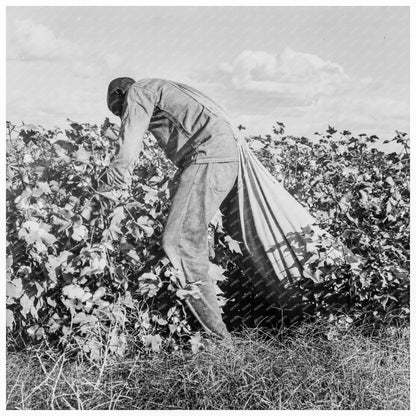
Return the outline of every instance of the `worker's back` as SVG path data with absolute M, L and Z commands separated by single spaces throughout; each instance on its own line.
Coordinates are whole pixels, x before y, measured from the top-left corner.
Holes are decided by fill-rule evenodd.
M 227 145 L 228 140 L 233 140 L 234 133 L 229 119 L 224 109 L 210 98 L 197 90 L 184 84 L 161 79 L 143 79 L 133 84 L 130 88 L 137 91 L 138 95 L 142 89 L 154 96 L 155 105 L 148 129 L 155 137 L 165 151 L 167 156 L 178 166 L 189 163 L 193 161 L 206 162 L 218 160 L 237 160 L 237 155 L 234 144 Z

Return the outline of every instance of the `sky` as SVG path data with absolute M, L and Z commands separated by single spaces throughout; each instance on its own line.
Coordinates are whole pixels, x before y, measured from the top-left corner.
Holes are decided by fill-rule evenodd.
M 6 12 L 6 119 L 16 123 L 33 123 L 48 127 L 65 125 L 67 118 L 78 122 L 101 123 L 107 116 L 114 122 L 120 122 L 106 107 L 107 84 L 115 77 L 128 76 L 137 80 L 143 78 L 164 78 L 189 84 L 207 94 L 226 108 L 236 124 L 243 124 L 250 134 L 270 134 L 276 121 L 285 123 L 287 134 L 311 136 L 316 132 L 324 132 L 328 125 L 357 134 L 377 134 L 380 138 L 391 139 L 396 130 L 409 132 L 409 102 L 410 28 L 409 7 L 282 7 L 146 7 L 142 6 L 120 7 L 21 7 L 8 6 Z

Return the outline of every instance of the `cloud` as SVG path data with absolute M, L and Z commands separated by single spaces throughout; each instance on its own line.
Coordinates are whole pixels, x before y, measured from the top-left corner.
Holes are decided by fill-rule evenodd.
M 14 22 L 13 41 L 15 49 L 15 55 L 21 59 L 28 60 L 44 60 L 48 61 L 59 60 L 68 60 L 80 58 L 82 54 L 81 49 L 76 43 L 56 36 L 50 28 L 44 25 L 35 23 L 29 19 L 24 20 L 17 20 Z
M 7 118 L 14 122 L 32 122 L 50 126 L 57 124 L 64 125 L 67 117 L 76 121 L 95 122 L 100 122 L 108 112 L 106 105 L 106 92 L 109 80 L 119 74 L 119 67 L 123 65 L 123 61 L 118 54 L 105 52 L 98 49 L 90 51 L 84 44 L 59 36 L 48 26 L 36 23 L 31 20 L 16 20 L 8 27 L 7 46 L 8 61 L 7 66 Z
M 338 128 L 360 133 L 363 132 L 390 137 L 396 129 L 409 131 L 409 104 L 407 88 L 389 84 L 382 80 L 373 80 L 371 76 L 359 77 L 347 73 L 340 64 L 323 59 L 316 55 L 297 51 L 287 47 L 280 53 L 270 53 L 263 51 L 244 50 L 230 63 L 222 63 L 214 69 L 207 69 L 193 74 L 195 81 L 203 91 L 211 95 L 226 107 L 236 122 L 245 125 L 250 134 L 269 134 L 276 121 L 285 122 L 288 134 L 311 136 L 315 131 L 323 132 L 329 124 Z
M 12 28 L 8 45 L 8 59 L 13 61 L 48 63 L 57 62 L 63 64 L 63 70 L 67 70 L 74 76 L 78 78 L 89 79 L 115 71 L 121 65 L 122 61 L 119 55 L 114 53 L 104 53 L 97 51 L 92 53 L 80 44 L 56 35 L 50 27 L 42 24 L 36 23 L 29 19 L 14 21 Z
M 262 51 L 244 51 L 239 54 L 232 64 L 221 64 L 218 71 L 228 75 L 228 79 L 235 90 L 258 92 L 284 98 L 289 98 L 297 102 L 307 102 L 321 95 L 330 95 L 340 90 L 344 90 L 349 83 L 350 79 L 339 64 L 324 60 L 315 55 L 299 52 L 287 48 L 280 54 L 272 54 Z

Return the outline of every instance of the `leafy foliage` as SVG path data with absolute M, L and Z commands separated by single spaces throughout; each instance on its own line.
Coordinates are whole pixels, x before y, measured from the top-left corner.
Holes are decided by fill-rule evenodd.
M 304 282 L 313 293 L 313 302 L 317 313 L 327 314 L 340 307 L 357 318 L 372 315 L 374 319 L 382 318 L 389 314 L 401 318 L 409 316 L 410 235 L 410 172 L 409 139 L 406 133 L 397 132 L 393 140 L 402 151 L 387 154 L 373 146 L 380 138 L 364 134 L 354 137 L 347 131 L 339 132 L 329 125 L 326 134 L 318 134 L 318 140 L 288 136 L 284 136 L 284 124 L 278 123 L 273 136 L 254 137 L 250 140 L 255 146 L 257 155 L 284 187 L 314 215 L 320 228 L 326 230 L 341 241 L 355 254 L 361 257 L 362 263 L 359 268 L 338 266 L 331 260 L 329 250 L 323 241 L 315 247 L 320 254 L 315 261 L 316 266 L 324 265 L 323 282 L 312 286 L 309 281 Z
M 169 211 L 170 197 L 175 181 L 175 170 L 151 136 L 146 136 L 141 162 L 134 172 L 131 192 L 121 192 L 104 197 L 97 194 L 97 184 L 103 171 L 109 164 L 117 144 L 115 127 L 106 120 L 101 127 L 71 122 L 69 130 L 46 130 L 39 126 L 27 125 L 17 128 L 8 122 L 7 159 L 7 324 L 11 338 L 25 342 L 47 341 L 53 344 L 71 346 L 81 354 L 86 353 L 96 361 L 108 353 L 122 356 L 134 344 L 157 353 L 161 348 L 175 350 L 184 338 L 195 352 L 200 347 L 200 338 L 183 303 L 187 296 L 198 296 L 198 284 L 181 287 L 178 276 L 160 247 L 161 235 Z M 287 189 L 315 215 L 319 225 L 337 237 L 365 261 L 359 270 L 332 264 L 324 241 L 310 248 L 318 253 L 315 265 L 323 270 L 322 283 L 316 283 L 306 278 L 301 283 L 310 289 L 315 313 L 329 315 L 341 304 L 350 315 L 357 318 L 369 315 L 380 319 L 390 310 L 400 318 L 407 318 L 409 299 L 409 152 L 407 135 L 399 132 L 393 140 L 403 146 L 403 152 L 387 154 L 368 146 L 378 138 L 362 135 L 356 138 L 344 131 L 337 140 L 333 127 L 316 141 L 284 135 L 284 125 L 279 123 L 272 136 L 250 138 L 259 158 Z M 210 274 L 217 285 L 220 304 L 226 303 L 220 287 L 235 264 L 232 259 L 240 252 L 239 245 L 222 230 L 220 222 L 216 217 L 211 228 L 211 257 L 218 264 L 211 264 Z
M 111 353 L 123 355 L 129 343 L 136 342 L 155 351 L 159 350 L 163 339 L 164 345 L 174 349 L 181 338 L 192 333 L 183 304 L 183 300 L 198 293 L 197 284 L 180 287 L 176 273 L 160 248 L 160 236 L 169 210 L 170 180 L 174 177 L 175 170 L 149 135 L 145 139 L 145 148 L 140 166 L 134 172 L 132 194 L 122 193 L 111 199 L 98 197 L 96 187 L 104 168 L 108 165 L 116 145 L 108 131 L 112 126 L 107 122 L 101 127 L 71 123 L 71 128 L 65 131 L 47 131 L 37 126 L 23 126 L 17 137 L 9 141 L 7 195 L 7 324 L 14 334 L 39 340 L 45 337 L 54 343 L 73 345 L 82 352 L 88 352 L 93 359 L 99 359 L 107 347 Z

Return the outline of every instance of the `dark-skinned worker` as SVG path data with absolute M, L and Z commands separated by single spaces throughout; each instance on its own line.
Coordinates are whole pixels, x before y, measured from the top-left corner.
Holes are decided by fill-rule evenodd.
M 216 295 L 215 286 L 209 274 L 208 225 L 223 201 L 230 192 L 237 178 L 239 166 L 236 134 L 223 108 L 202 93 L 186 85 L 162 79 L 145 79 L 137 81 L 126 77 L 115 79 L 109 83 L 107 98 L 108 107 L 112 113 L 121 118 L 121 123 L 119 136 L 120 145 L 107 173 L 110 187 L 121 188 L 130 186 L 134 165 L 139 159 L 145 131 L 151 132 L 168 157 L 178 168 L 180 173 L 178 186 L 173 199 L 162 241 L 163 249 L 175 268 L 179 270 L 184 284 L 200 281 L 200 299 L 189 297 L 186 302 L 192 312 L 207 332 L 228 341 L 230 335 L 222 319 Z

